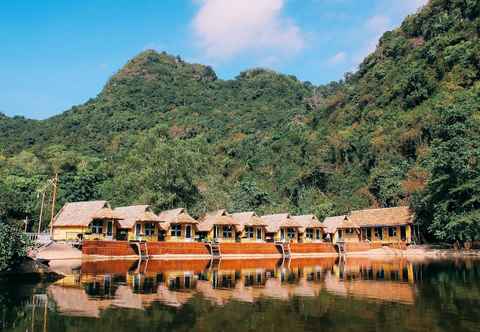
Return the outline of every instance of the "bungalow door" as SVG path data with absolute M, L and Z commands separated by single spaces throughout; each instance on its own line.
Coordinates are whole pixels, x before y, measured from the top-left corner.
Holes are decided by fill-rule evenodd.
M 257 240 L 262 240 L 262 230 L 261 228 L 257 228 L 256 231 L 257 235 L 256 236 Z
M 139 240 L 141 239 L 141 228 L 142 228 L 140 223 L 137 223 L 135 226 L 135 231 L 136 239 Z
M 113 221 L 108 221 L 107 224 L 107 237 L 113 237 Z
M 400 227 L 401 240 L 404 241 L 408 240 L 407 239 L 406 232 L 406 225 L 405 227 L 404 225 Z
M 185 238 L 187 239 L 191 239 L 192 235 L 191 229 L 191 225 L 186 225 L 185 228 Z

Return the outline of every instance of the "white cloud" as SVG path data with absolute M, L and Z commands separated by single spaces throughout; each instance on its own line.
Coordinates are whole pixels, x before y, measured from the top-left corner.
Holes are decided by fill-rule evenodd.
M 257 0 L 253 1 L 241 0 L 193 0 L 201 6 L 192 23 L 194 31 L 201 49 L 208 58 L 221 59 L 228 59 L 246 51 L 257 51 L 268 57 L 273 50 L 277 54 L 286 55 L 294 54 L 303 49 L 305 45 L 304 38 L 301 30 L 292 20 L 282 16 L 282 10 L 284 6 L 284 0 Z
M 347 55 L 345 52 L 341 51 L 336 54 L 329 59 L 328 58 L 328 63 L 331 65 L 335 65 L 343 63 L 347 60 Z

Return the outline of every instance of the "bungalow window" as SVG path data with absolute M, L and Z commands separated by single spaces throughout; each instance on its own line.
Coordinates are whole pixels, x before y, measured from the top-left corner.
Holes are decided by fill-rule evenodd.
M 155 233 L 155 224 L 151 223 L 146 223 L 144 226 L 144 232 L 146 236 L 153 236 Z
M 395 227 L 389 227 L 388 231 L 389 235 L 389 237 L 396 237 L 397 235 L 397 231 Z
M 352 228 L 347 228 L 346 231 L 347 234 L 353 234 L 354 233 L 354 229 Z
M 383 240 L 383 229 L 380 227 L 376 227 L 375 230 L 375 237 L 380 240 Z
M 320 229 L 316 229 L 315 232 L 317 241 L 318 240 L 322 239 L 321 238 L 321 231 Z
M 254 236 L 254 231 L 253 227 L 247 227 L 245 228 L 246 236 L 247 238 L 252 239 Z
M 232 226 L 224 226 L 223 229 L 223 237 L 226 238 L 232 238 L 233 236 Z
M 288 228 L 287 231 L 287 235 L 288 239 L 294 239 L 296 236 L 296 232 L 294 228 Z
M 261 228 L 257 228 L 257 239 L 262 239 L 262 230 Z
M 311 239 L 313 239 L 313 229 L 309 228 L 307 228 L 306 231 L 306 238 Z
M 96 220 L 92 222 L 91 229 L 92 234 L 102 234 L 103 232 L 103 221 L 99 220 Z
M 171 227 L 171 236 L 174 237 L 180 237 L 181 235 L 181 225 L 179 224 L 172 224 Z

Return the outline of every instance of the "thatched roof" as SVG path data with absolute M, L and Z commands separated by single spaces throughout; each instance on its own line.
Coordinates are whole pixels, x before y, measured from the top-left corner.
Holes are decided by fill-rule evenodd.
M 368 209 L 364 210 L 352 211 L 349 217 L 350 219 L 361 227 L 389 226 L 397 226 L 411 224 L 413 223 L 413 215 L 408 207 L 395 207 L 391 208 Z
M 324 228 L 325 226 L 324 231 L 327 233 L 332 234 L 336 232 L 338 226 L 345 220 L 346 216 L 347 215 L 340 215 L 342 216 L 327 217 L 323 222 Z
M 89 201 L 87 202 L 76 202 L 66 203 L 54 218 L 53 226 L 75 226 L 86 227 L 95 219 L 121 219 L 111 209 L 107 201 Z
M 337 224 L 337 229 L 359 229 L 360 227 L 360 225 L 352 220 L 351 220 L 349 216 L 347 216 L 338 226 Z
M 197 230 L 201 232 L 207 232 L 212 229 L 214 225 L 228 225 L 235 226 L 237 229 L 240 225 L 225 209 L 220 210 L 208 213 L 201 219 L 197 225 Z
M 315 215 L 311 214 L 307 215 L 293 216 L 291 218 L 296 222 L 302 226 L 299 230 L 302 234 L 308 228 L 324 228 L 324 226 L 318 219 Z
M 161 221 L 158 216 L 154 214 L 149 205 L 135 205 L 137 206 L 118 207 L 114 209 L 114 212 L 122 218 L 119 222 L 121 228 L 129 229 L 133 228 L 136 222 L 149 222 L 156 223 Z
M 232 216 L 238 224 L 239 225 L 237 229 L 238 231 L 242 231 L 245 227 L 246 226 L 256 226 L 265 227 L 269 225 L 264 221 L 254 212 L 242 212 L 240 213 L 233 213 Z
M 187 213 L 186 209 L 182 208 L 172 209 L 173 210 L 162 211 L 159 215 L 159 219 L 161 222 L 160 226 L 164 230 L 168 230 L 171 224 L 198 224 L 198 221 L 196 220 Z
M 299 223 L 292 219 L 288 213 L 283 213 L 285 214 L 276 214 L 266 215 L 261 217 L 262 220 L 267 223 L 266 233 L 274 233 L 279 231 L 281 227 L 286 228 L 286 227 L 293 228 L 300 228 L 301 226 Z

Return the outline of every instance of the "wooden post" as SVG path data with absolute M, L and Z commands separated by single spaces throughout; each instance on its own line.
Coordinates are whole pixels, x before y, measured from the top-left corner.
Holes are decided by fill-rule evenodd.
M 52 184 L 53 186 L 52 202 L 51 211 L 50 230 L 50 235 L 52 238 L 53 234 L 53 224 L 55 213 L 55 205 L 57 192 L 58 178 L 58 173 L 56 173 Z
M 41 228 L 43 217 L 44 203 L 46 190 L 44 190 L 42 194 L 42 200 L 41 204 L 39 220 L 38 231 L 37 233 L 40 234 L 41 230 Z

